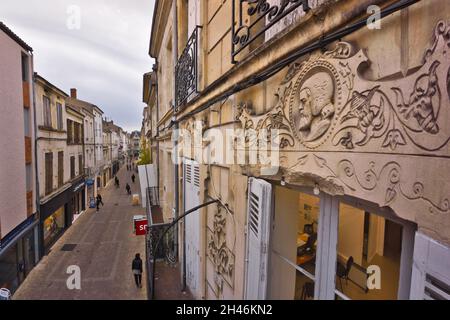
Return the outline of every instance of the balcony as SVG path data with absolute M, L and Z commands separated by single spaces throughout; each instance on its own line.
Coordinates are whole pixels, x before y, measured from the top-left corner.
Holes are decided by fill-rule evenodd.
M 186 46 L 181 55 L 175 68 L 176 84 L 176 101 L 175 110 L 176 112 L 187 103 L 188 99 L 195 93 L 198 93 L 198 55 L 199 33 L 201 27 L 197 26 L 188 40 Z
M 232 19 L 231 23 L 232 33 L 232 44 L 231 53 L 232 63 L 237 63 L 236 56 L 243 52 L 245 48 L 249 47 L 258 38 L 264 35 L 266 39 L 273 37 L 274 33 L 283 29 L 281 25 L 283 19 L 292 14 L 302 15 L 310 10 L 309 1 L 305 0 L 232 0 Z M 303 11 L 298 11 L 301 6 Z

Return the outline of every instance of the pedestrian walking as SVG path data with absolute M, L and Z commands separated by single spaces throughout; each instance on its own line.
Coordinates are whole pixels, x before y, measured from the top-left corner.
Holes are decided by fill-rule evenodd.
M 133 175 L 131 177 L 133 183 L 135 183 L 135 176 L 133 172 Z
M 127 182 L 126 187 L 127 194 L 131 195 L 131 188 L 129 184 Z
M 119 188 L 120 186 L 119 180 L 117 176 L 115 178 L 115 182 L 116 188 Z
M 132 272 L 133 272 L 136 285 L 138 288 L 142 288 L 142 284 L 141 284 L 143 268 L 142 265 L 142 261 L 138 252 L 135 256 L 135 257 L 132 262 Z
M 102 204 L 100 205 L 104 206 L 104 203 L 103 203 L 101 194 L 98 194 L 96 200 L 96 207 L 98 212 L 99 210 L 99 205 Z

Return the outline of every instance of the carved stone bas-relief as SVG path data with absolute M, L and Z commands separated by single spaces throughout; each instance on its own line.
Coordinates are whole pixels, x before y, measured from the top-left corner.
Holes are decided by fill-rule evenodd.
M 214 267 L 214 284 L 215 286 L 214 291 L 218 297 L 223 292 L 223 285 L 225 281 L 233 289 L 234 256 L 227 246 L 225 230 L 226 228 L 226 217 L 222 211 L 220 206 L 217 206 L 217 209 L 214 214 L 213 225 L 213 230 L 208 230 L 207 237 L 208 237 L 207 244 L 207 254 Z
M 331 122 L 335 109 L 332 101 L 334 92 L 334 82 L 330 75 L 326 72 L 319 72 L 306 80 L 302 85 L 299 91 L 298 103 L 294 104 L 299 108 L 294 107 L 293 116 L 293 121 L 294 127 L 298 129 L 301 139 L 306 142 L 314 141 L 323 135 L 327 131 L 331 124 Z
M 416 221 L 423 215 L 438 215 L 437 220 L 443 226 L 439 232 L 442 238 L 450 240 L 449 201 L 450 197 L 449 164 L 450 152 L 450 23 L 441 21 L 436 24 L 429 48 L 425 48 L 422 65 L 405 76 L 394 76 L 401 73 L 393 69 L 393 76 L 385 80 L 372 81 L 364 78 L 357 70 L 364 64 L 368 66 L 369 60 L 363 50 L 356 51 L 349 43 L 339 42 L 332 51 L 312 55 L 309 59 L 291 64 L 276 93 L 277 103 L 268 113 L 260 115 L 253 115 L 249 103 L 239 106 L 238 118 L 244 129 L 278 131 L 281 169 L 279 176 L 283 175 L 287 182 L 298 183 L 319 183 L 321 188 L 333 194 L 347 194 L 390 207 L 400 216 Z M 248 174 L 262 175 L 258 168 L 246 168 Z M 258 139 L 274 138 L 272 134 Z M 440 190 L 435 190 L 438 182 Z
M 313 57 L 306 61 L 291 65 L 284 80 L 276 93 L 278 100 L 277 105 L 265 115 L 253 117 L 247 105 L 242 105 L 238 117 L 245 129 L 278 129 L 280 135 L 290 142 L 282 143 L 281 147 L 298 149 L 304 147 L 313 150 L 323 146 L 337 150 L 348 149 L 374 150 L 389 153 L 393 151 L 414 153 L 429 152 L 445 150 L 450 140 L 450 126 L 445 125 L 450 116 L 449 99 L 448 95 L 450 74 L 450 26 L 444 22 L 439 22 L 436 28 L 431 47 L 426 52 L 422 67 L 406 77 L 383 81 L 370 81 L 363 78 L 357 71 L 360 65 L 369 61 L 362 49 L 352 55 L 353 48 L 350 44 L 343 42 L 337 44 L 335 50 Z M 300 145 L 292 140 L 294 136 Z

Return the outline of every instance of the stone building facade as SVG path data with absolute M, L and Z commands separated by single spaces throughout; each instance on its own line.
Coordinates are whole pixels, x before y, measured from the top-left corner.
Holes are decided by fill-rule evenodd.
M 218 202 L 198 210 L 179 223 L 179 257 L 187 287 L 197 299 L 425 299 L 448 299 L 450 255 L 449 183 L 450 95 L 450 7 L 446 1 L 306 1 L 230 1 L 173 0 L 156 1 L 149 53 L 156 60 L 156 91 L 158 151 L 160 194 L 164 218 L 168 220 L 214 198 Z M 176 166 L 171 159 L 183 160 Z
M 36 243 L 38 239 L 38 205 L 37 166 L 36 151 L 34 142 L 36 138 L 35 117 L 35 107 L 33 91 L 33 49 L 15 33 L 0 21 L 0 138 L 0 228 L 0 288 L 8 289 L 13 294 L 38 261 L 39 257 L 39 251 Z

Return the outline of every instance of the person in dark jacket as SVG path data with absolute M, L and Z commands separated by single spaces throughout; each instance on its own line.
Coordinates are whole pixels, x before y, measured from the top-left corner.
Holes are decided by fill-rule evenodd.
M 101 203 L 103 207 L 104 204 L 102 200 L 102 197 L 99 192 L 96 198 L 96 207 L 98 212 L 99 210 L 99 206 Z
M 129 184 L 127 182 L 126 187 L 127 194 L 131 195 L 131 188 Z
M 133 175 L 131 177 L 133 183 L 135 183 L 135 176 L 133 172 Z
M 141 284 L 143 268 L 142 265 L 142 261 L 138 252 L 135 256 L 135 257 L 132 262 L 132 272 L 133 272 L 136 285 L 138 288 L 142 288 L 142 284 Z

